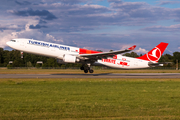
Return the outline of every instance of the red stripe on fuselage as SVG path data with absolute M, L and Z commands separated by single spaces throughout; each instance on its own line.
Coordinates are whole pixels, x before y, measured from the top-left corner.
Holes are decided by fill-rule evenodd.
M 90 50 L 79 48 L 79 54 L 89 54 L 102 53 L 102 52 Z M 113 58 L 113 59 L 117 59 L 117 55 L 116 54 Z
M 79 54 L 88 54 L 101 53 L 101 52 L 90 50 L 80 48 L 79 50 Z

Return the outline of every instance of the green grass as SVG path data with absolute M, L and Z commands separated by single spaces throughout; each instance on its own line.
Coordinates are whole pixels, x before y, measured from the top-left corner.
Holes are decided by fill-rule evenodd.
M 180 79 L 0 79 L 0 119 L 2 120 L 11 119 L 15 120 L 28 119 L 80 119 L 84 120 L 99 119 L 107 120 L 111 119 L 116 120 L 121 119 L 125 120 L 138 119 L 146 119 L 151 120 L 158 119 L 156 120 L 167 119 L 171 120 L 174 119 L 180 119 L 180 92 Z
M 82 74 L 85 72 L 79 69 L 7 69 L 3 68 L 5 69 L 0 69 L 0 74 Z M 114 69 L 110 69 L 96 70 L 95 68 L 94 72 L 95 74 L 108 73 L 180 73 L 180 71 L 178 70 L 148 70 L 144 69 L 140 70 L 128 70 Z

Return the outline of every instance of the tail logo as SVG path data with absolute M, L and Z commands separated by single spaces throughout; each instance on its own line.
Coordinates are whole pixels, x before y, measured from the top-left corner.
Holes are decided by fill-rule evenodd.
M 148 53 L 147 54 L 147 58 L 151 61 L 158 61 L 161 56 L 161 50 L 158 48 L 156 47 Z

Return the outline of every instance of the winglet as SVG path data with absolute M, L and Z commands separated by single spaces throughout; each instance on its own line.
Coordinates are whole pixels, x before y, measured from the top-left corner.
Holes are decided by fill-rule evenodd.
M 134 50 L 136 47 L 136 45 L 133 46 L 127 49 L 130 50 Z

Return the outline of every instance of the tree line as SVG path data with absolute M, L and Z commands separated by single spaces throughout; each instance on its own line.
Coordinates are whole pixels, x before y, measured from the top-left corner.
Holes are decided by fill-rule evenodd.
M 20 51 L 14 50 L 11 51 L 5 50 L 2 48 L 0 48 L 0 67 L 65 67 L 63 66 L 70 67 L 78 67 L 82 65 L 78 64 L 67 64 L 65 65 L 57 63 L 57 60 L 54 58 L 46 57 L 32 54 L 24 53 L 23 54 L 23 58 L 21 58 L 21 56 Z M 172 64 L 169 64 L 165 66 L 171 67 L 175 67 L 176 61 L 180 62 L 180 52 L 174 52 L 173 55 L 167 54 L 162 55 L 162 56 L 159 61 L 160 62 L 172 62 Z M 133 57 L 138 57 L 143 55 L 138 55 L 137 53 L 133 52 L 129 53 L 125 53 L 124 56 Z M 44 64 L 40 64 L 36 62 L 38 61 L 42 61 L 43 63 Z M 10 62 L 11 61 L 13 62 Z

